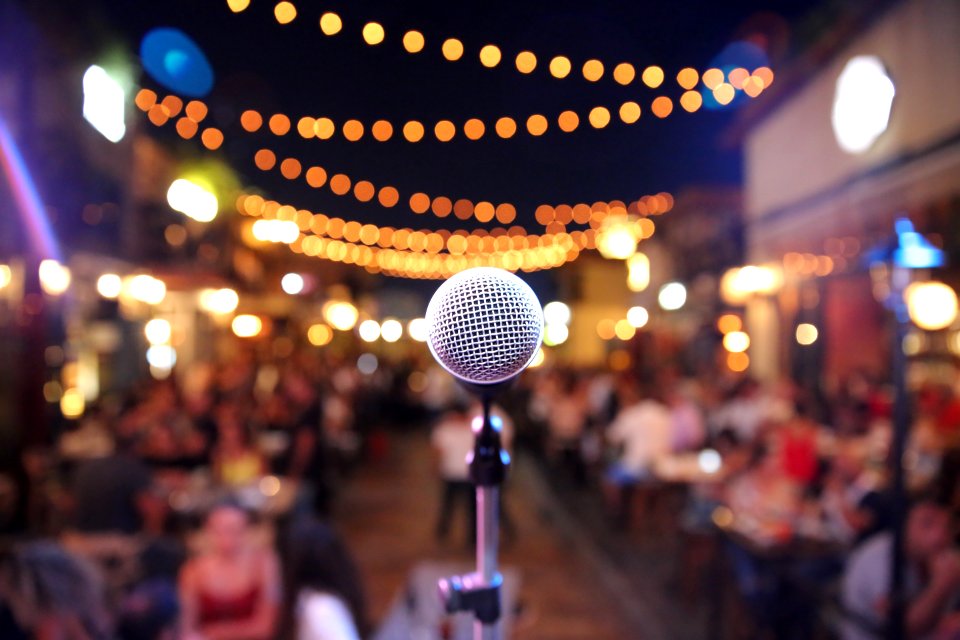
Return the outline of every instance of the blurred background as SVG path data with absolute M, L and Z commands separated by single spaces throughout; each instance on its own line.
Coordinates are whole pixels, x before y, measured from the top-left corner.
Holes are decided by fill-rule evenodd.
M 497 400 L 513 462 L 502 499 L 505 638 L 960 638 L 960 559 L 954 548 L 960 444 L 956 257 L 960 251 L 960 4 L 935 0 L 860 0 L 643 3 L 361 2 L 231 0 L 124 3 L 8 0 L 0 5 L 0 630 L 2 637 L 124 638 L 469 638 L 470 617 L 444 615 L 435 594 L 436 578 L 468 569 L 473 558 L 473 495 L 465 464 L 478 405 L 430 358 L 425 306 L 441 280 L 472 266 L 513 270 L 532 286 L 544 307 L 544 344 L 529 370 Z

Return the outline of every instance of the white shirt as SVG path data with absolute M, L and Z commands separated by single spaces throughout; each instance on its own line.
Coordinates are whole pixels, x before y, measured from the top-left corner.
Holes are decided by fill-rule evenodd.
M 297 640 L 359 640 L 359 636 L 351 614 L 345 603 L 340 598 L 330 594 L 305 589 L 299 594 L 297 606 Z
M 663 405 L 651 400 L 646 400 L 621 410 L 607 431 L 607 438 L 611 443 L 624 445 L 624 450 L 620 460 L 621 467 L 630 472 L 639 473 L 649 468 L 656 459 L 669 454 L 671 449 L 670 433 L 672 424 L 670 411 Z
M 889 596 L 892 543 L 892 536 L 886 532 L 874 536 L 861 545 L 850 557 L 843 577 L 842 594 L 844 608 L 852 614 L 842 625 L 842 640 L 875 640 L 882 637 L 871 633 L 856 621 L 865 621 L 880 629 L 885 621 L 879 606 Z M 905 593 L 908 601 L 918 594 L 920 587 L 916 573 L 908 568 L 905 575 Z
M 475 438 L 468 421 L 461 421 L 458 417 L 444 420 L 434 428 L 432 435 L 432 444 L 438 450 L 440 457 L 440 474 L 444 480 L 467 480 L 469 476 L 468 465 L 466 461 L 467 456 L 474 448 Z

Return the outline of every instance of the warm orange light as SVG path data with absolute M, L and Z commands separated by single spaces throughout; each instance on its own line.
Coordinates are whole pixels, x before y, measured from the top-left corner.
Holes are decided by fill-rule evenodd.
M 275 153 L 269 149 L 261 149 L 255 153 L 253 157 L 253 163 L 262 171 L 268 171 L 277 165 L 277 157 Z
M 655 66 L 649 66 L 645 68 L 642 74 L 642 80 L 649 88 L 657 88 L 663 83 L 664 75 L 662 68 Z
M 616 322 L 610 319 L 604 319 L 598 322 L 596 330 L 600 338 L 604 340 L 612 340 L 616 335 Z
M 361 202 L 368 202 L 374 198 L 375 190 L 373 184 L 368 181 L 363 180 L 357 182 L 354 186 L 354 197 Z
M 335 174 L 330 178 L 330 182 L 329 184 L 331 191 L 337 195 L 344 195 L 350 191 L 351 183 L 349 177 L 343 174 Z
M 456 133 L 456 127 L 450 120 L 442 120 L 437 122 L 434 128 L 434 133 L 437 139 L 442 142 L 447 142 L 453 139 Z
M 454 216 L 461 220 L 467 220 L 473 216 L 474 206 L 470 200 L 466 199 L 458 199 L 453 206 Z
M 568 110 L 561 113 L 558 117 L 558 125 L 561 130 L 568 133 L 576 130 L 579 124 L 579 116 L 573 111 Z
M 137 94 L 134 102 L 138 108 L 145 112 L 155 105 L 157 100 L 157 94 L 153 91 L 149 89 L 141 89 Z
M 598 129 L 606 127 L 610 121 L 610 114 L 608 109 L 602 106 L 592 108 L 588 117 L 590 123 L 593 127 Z
M 374 138 L 380 142 L 384 142 L 390 139 L 393 134 L 393 126 L 389 121 L 383 120 L 378 120 L 371 126 L 371 132 Z
M 237 13 L 244 11 L 250 4 L 250 0 L 227 0 L 228 6 L 232 12 Z
M 409 200 L 409 207 L 414 213 L 421 214 L 425 213 L 430 208 L 430 199 L 428 195 L 424 193 L 414 193 Z
M 684 92 L 680 99 L 681 106 L 688 112 L 692 113 L 698 110 L 702 105 L 702 97 L 699 91 L 693 90 Z
M 516 67 L 520 73 L 528 74 L 534 71 L 537 65 L 537 60 L 535 55 L 529 51 L 523 51 L 516 55 L 515 61 Z
M 365 24 L 362 30 L 362 37 L 367 44 L 373 46 L 377 45 L 383 42 L 385 35 L 383 26 L 375 22 L 370 22 Z
M 410 142 L 418 142 L 424 137 L 424 127 L 419 121 L 408 121 L 403 128 L 404 138 Z
M 283 1 L 277 4 L 274 9 L 274 15 L 279 24 L 288 24 L 296 18 L 297 12 L 296 7 L 291 2 Z
M 676 78 L 678 83 L 683 89 L 692 90 L 697 84 L 699 80 L 699 74 L 695 69 L 688 67 L 679 71 Z
M 731 84 L 724 82 L 717 86 L 713 91 L 713 95 L 719 104 L 726 105 L 730 103 L 735 96 L 735 90 Z
M 745 81 L 750 75 L 749 71 L 741 67 L 739 67 L 732 70 L 728 73 L 728 81 L 736 90 L 742 90 Z
M 628 63 L 620 63 L 614 68 L 613 75 L 615 81 L 620 84 L 625 86 L 631 83 L 635 79 L 636 73 L 634 66 Z
M 715 90 L 720 84 L 724 82 L 724 74 L 720 69 L 714 68 L 710 68 L 703 73 L 702 78 L 703 83 L 708 89 Z
M 751 76 L 744 82 L 744 91 L 749 97 L 754 98 L 760 95 L 764 89 L 764 85 L 762 80 L 755 76 Z
M 364 128 L 362 123 L 357 120 L 348 120 L 343 125 L 342 131 L 345 138 L 349 141 L 354 142 L 360 140 L 364 133 Z
M 425 41 L 423 34 L 416 30 L 412 30 L 405 33 L 403 39 L 403 45 L 406 51 L 410 53 L 418 53 L 424 49 Z
M 774 80 L 774 72 L 768 67 L 761 67 L 754 70 L 752 75 L 760 80 L 763 84 L 763 88 L 765 89 L 771 86 Z
M 305 177 L 307 182 L 311 187 L 318 188 L 322 187 L 326 183 L 327 177 L 326 171 L 322 167 L 316 166 L 312 166 L 306 172 Z
M 452 211 L 453 205 L 451 200 L 444 196 L 438 196 L 432 201 L 431 208 L 432 212 L 438 217 L 443 218 L 449 215 Z
M 325 140 L 331 138 L 335 133 L 336 129 L 335 125 L 331 119 L 324 117 L 316 119 L 314 126 L 315 134 L 317 138 Z
M 390 208 L 394 207 L 399 201 L 399 193 L 396 188 L 389 186 L 385 186 L 380 189 L 378 193 L 378 201 L 383 207 Z
M 338 33 L 342 30 L 342 21 L 338 14 L 331 12 L 325 12 L 321 17 L 319 22 L 321 30 L 325 35 L 330 36 L 336 35 Z
M 314 138 L 315 134 L 315 119 L 308 116 L 300 118 L 297 123 L 297 133 L 302 137 L 306 139 Z
M 464 125 L 464 133 L 467 138 L 471 140 L 478 140 L 485 134 L 485 125 L 481 120 L 473 118 L 475 119 L 469 119 Z
M 443 42 L 442 47 L 441 47 L 443 56 L 450 61 L 458 61 L 462 56 L 464 51 L 462 42 L 455 38 L 449 38 Z
M 479 56 L 482 65 L 491 69 L 500 63 L 502 55 L 500 50 L 496 45 L 489 44 L 482 47 L 480 51 Z
M 207 128 L 202 132 L 201 137 L 202 144 L 209 150 L 216 150 L 223 144 L 224 137 L 221 131 L 215 128 Z
M 198 132 L 198 123 L 187 118 L 180 118 L 176 124 L 176 131 L 183 139 L 190 139 Z
M 502 203 L 496 207 L 495 214 L 497 221 L 501 224 L 507 225 L 515 221 L 516 217 L 516 209 L 512 204 L 506 203 Z
M 495 208 L 492 203 L 485 201 L 481 201 L 476 204 L 474 208 L 474 215 L 478 221 L 485 223 L 490 222 L 495 217 Z
M 169 118 L 167 109 L 160 104 L 155 104 L 147 112 L 149 121 L 156 126 L 162 126 L 167 122 Z
M 557 78 L 565 78 L 571 72 L 571 62 L 566 56 L 556 56 L 550 61 L 549 68 L 552 75 Z
M 595 82 L 600 80 L 604 73 L 604 65 L 598 60 L 592 59 L 585 62 L 582 68 L 583 77 L 590 82 Z
M 302 167 L 300 162 L 295 158 L 285 158 L 280 165 L 280 171 L 283 176 L 284 177 L 290 180 L 296 179 L 301 173 Z
M 205 103 L 197 100 L 188 102 L 185 108 L 185 113 L 188 118 L 196 123 L 200 122 L 208 115 L 208 109 Z
M 512 137 L 516 133 L 517 127 L 516 123 L 512 118 L 506 117 L 500 117 L 495 124 L 495 129 L 497 133 L 501 138 L 508 139 Z
M 734 332 L 741 331 L 742 327 L 742 320 L 737 314 L 724 314 L 717 319 L 717 329 L 724 335 Z
M 534 136 L 539 136 L 546 132 L 548 126 L 548 122 L 544 116 L 539 114 L 532 114 L 527 120 L 526 126 L 529 133 Z
M 262 126 L 263 120 L 261 115 L 257 111 L 251 110 L 246 110 L 241 115 L 240 121 L 243 129 L 249 132 L 256 132 Z
M 749 357 L 746 353 L 740 352 L 738 353 L 728 353 L 726 357 L 727 366 L 731 371 L 738 372 L 746 371 L 749 366 L 750 361 Z
M 651 105 L 651 110 L 656 117 L 661 118 L 665 118 L 670 115 L 673 109 L 673 104 L 671 98 L 664 96 L 655 98 Z
M 176 117 L 180 112 L 183 107 L 183 102 L 179 97 L 172 95 L 168 95 L 162 100 L 161 104 L 166 110 L 166 114 L 169 118 Z
M 619 114 L 622 121 L 627 124 L 633 124 L 641 117 L 641 109 L 638 103 L 630 101 L 632 102 L 626 102 L 622 104 L 619 110 Z
M 274 114 L 269 121 L 269 127 L 272 133 L 279 136 L 284 135 L 289 132 L 291 125 L 290 119 L 285 114 Z

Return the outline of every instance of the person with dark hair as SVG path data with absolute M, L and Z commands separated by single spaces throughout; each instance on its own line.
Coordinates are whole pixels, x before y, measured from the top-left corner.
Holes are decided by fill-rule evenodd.
M 182 638 L 202 638 L 209 640 L 266 640 L 274 637 L 281 598 L 279 563 L 273 551 L 253 544 L 250 538 L 250 520 L 248 515 L 237 503 L 225 502 L 211 509 L 203 528 L 208 544 L 206 552 L 187 561 L 180 572 L 179 591 L 180 595 Z
M 950 513 L 944 506 L 926 495 L 915 501 L 907 516 L 904 532 L 904 545 L 906 613 L 906 637 L 919 638 L 938 633 L 935 637 L 955 638 L 960 629 L 960 618 L 949 609 L 960 592 L 960 554 L 953 546 L 954 524 Z M 884 637 L 884 624 L 890 604 L 888 600 L 891 580 L 890 571 L 893 537 L 889 531 L 876 535 L 859 547 L 849 559 L 844 575 L 842 588 L 845 620 L 842 632 L 842 640 L 863 640 Z
M 339 536 L 327 525 L 313 518 L 303 518 L 292 523 L 286 539 L 284 565 L 287 606 L 283 638 L 291 640 L 358 640 L 367 630 L 364 596 L 358 571 L 346 547 Z
M 111 635 L 100 580 L 93 568 L 68 552 L 58 544 L 48 541 L 37 541 L 17 547 L 12 554 L 0 563 L 0 595 L 10 608 L 18 625 L 28 637 L 73 640 L 107 640 Z

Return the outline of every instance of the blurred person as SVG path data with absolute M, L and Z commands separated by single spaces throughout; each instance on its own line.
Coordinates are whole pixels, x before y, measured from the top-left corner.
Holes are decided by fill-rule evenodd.
M 222 404 L 217 410 L 218 443 L 213 451 L 212 459 L 215 478 L 223 484 L 236 487 L 251 483 L 266 473 L 266 465 L 262 455 L 252 445 L 246 426 L 240 421 L 237 408 L 231 404 Z
M 668 404 L 671 416 L 671 450 L 676 453 L 699 449 L 704 443 L 706 436 L 706 429 L 703 415 L 701 410 L 694 400 L 694 391 L 691 382 L 675 384 L 668 394 Z
M 549 401 L 546 411 L 546 419 L 548 430 L 548 452 L 555 462 L 581 487 L 587 483 L 586 467 L 582 449 L 583 440 L 588 419 L 589 406 L 585 387 L 573 372 L 565 372 L 560 374 L 552 397 Z
M 257 546 L 251 541 L 250 520 L 247 512 L 234 502 L 224 502 L 211 510 L 202 529 L 209 547 L 205 552 L 187 561 L 180 572 L 179 583 L 182 637 L 186 640 L 266 640 L 275 637 L 281 598 L 281 580 L 278 560 L 272 550 Z
M 128 439 L 118 437 L 115 450 L 108 455 L 84 461 L 78 468 L 72 483 L 72 493 L 76 530 L 85 533 L 109 533 L 134 534 L 146 529 L 156 532 L 162 529 L 163 503 L 152 492 L 152 478 L 149 468 L 133 454 L 134 443 Z
M 467 546 L 473 543 L 476 520 L 476 510 L 474 486 L 470 480 L 467 456 L 473 451 L 475 440 L 467 404 L 457 404 L 444 414 L 432 431 L 431 442 L 437 454 L 439 473 L 442 483 L 442 497 L 435 530 L 437 539 L 442 541 L 448 536 L 454 511 L 458 503 L 462 504 L 468 515 L 468 526 L 465 532 Z
M 177 576 L 184 557 L 183 549 L 179 543 L 171 540 L 158 539 L 150 542 L 141 552 L 139 560 L 142 573 L 138 580 L 123 597 L 117 611 L 117 635 L 122 640 L 175 640 L 180 611 L 177 589 Z
M 367 631 L 364 595 L 358 570 L 341 538 L 328 526 L 312 518 L 302 518 L 292 524 L 284 543 L 284 589 L 287 597 L 281 638 L 293 640 L 359 640 Z
M 749 467 L 728 483 L 725 494 L 725 501 L 746 532 L 760 539 L 786 540 L 793 534 L 801 509 L 802 487 L 783 468 L 781 456 L 762 443 L 754 446 Z
M 866 467 L 863 446 L 858 440 L 841 440 L 825 475 L 820 500 L 827 530 L 834 539 L 844 543 L 858 543 L 889 525 L 889 511 L 885 494 L 881 492 L 880 479 Z
M 107 640 L 112 637 L 107 611 L 103 601 L 103 590 L 99 577 L 93 568 L 54 542 L 38 541 L 16 547 L 11 554 L 0 562 L 0 595 L 10 608 L 17 629 L 1 629 L 4 638 L 12 638 L 19 634 L 41 640 Z
M 956 614 L 950 615 L 949 610 L 960 593 L 960 555 L 951 544 L 955 529 L 949 510 L 929 497 L 922 497 L 914 503 L 907 516 L 904 533 L 906 611 L 905 616 L 906 636 L 910 638 L 955 637 L 960 630 Z M 890 571 L 893 537 L 890 532 L 875 535 L 856 551 L 849 560 L 843 577 L 842 594 L 845 618 L 842 628 L 842 640 L 870 640 L 882 637 L 889 609 Z
M 786 475 L 799 484 L 809 487 L 817 477 L 819 469 L 819 461 L 817 449 L 817 426 L 809 417 L 805 407 L 799 406 L 793 418 L 789 419 L 776 433 L 779 440 L 779 446 L 782 466 Z
M 289 414 L 287 427 L 290 438 L 290 446 L 281 462 L 283 475 L 299 480 L 312 496 L 312 505 L 316 513 L 328 514 L 331 506 L 333 489 L 327 451 L 327 444 L 323 428 L 324 415 L 322 399 L 310 381 L 300 371 L 288 371 L 283 378 L 282 387 Z
M 652 478 L 654 463 L 670 453 L 671 415 L 668 408 L 651 393 L 644 396 L 634 384 L 627 382 L 620 385 L 618 396 L 621 409 L 606 431 L 607 442 L 621 451 L 606 473 L 605 490 L 608 502 L 613 508 L 618 525 L 625 527 L 630 521 L 630 510 L 634 489 L 638 484 Z

